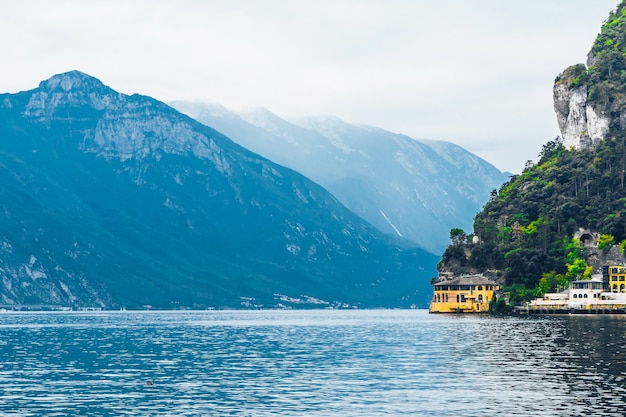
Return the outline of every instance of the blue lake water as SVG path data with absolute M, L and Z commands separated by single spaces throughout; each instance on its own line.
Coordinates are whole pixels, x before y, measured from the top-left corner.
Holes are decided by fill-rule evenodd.
M 109 312 L 87 313 L 0 313 L 0 415 L 39 416 L 93 415 L 224 416 L 513 416 L 623 416 L 626 411 L 626 316 L 492 317 L 430 315 L 424 310 L 316 311 Z

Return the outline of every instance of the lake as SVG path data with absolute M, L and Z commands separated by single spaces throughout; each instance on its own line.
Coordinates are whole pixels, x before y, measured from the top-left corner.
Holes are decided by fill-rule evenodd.
M 26 416 L 106 415 L 211 416 L 553 416 L 623 416 L 626 411 L 626 316 L 568 316 L 494 317 L 430 315 L 425 310 L 316 310 L 312 311 L 257 311 L 0 313 L 0 414 Z

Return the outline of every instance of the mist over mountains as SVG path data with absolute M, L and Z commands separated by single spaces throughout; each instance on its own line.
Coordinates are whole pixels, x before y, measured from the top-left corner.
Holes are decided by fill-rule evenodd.
M 358 307 L 424 307 L 430 297 L 429 278 L 434 275 L 438 257 L 420 249 L 407 249 L 407 241 L 384 234 L 338 202 L 327 190 L 300 174 L 253 153 L 214 130 L 147 96 L 120 94 L 87 74 L 76 71 L 55 75 L 30 91 L 0 95 L 0 279 L 0 304 L 5 306 L 32 305 L 116 308 L 120 307 L 193 308 Z
M 449 242 L 449 232 L 453 228 L 471 229 L 473 216 L 488 201 L 491 191 L 498 189 L 509 177 L 477 156 L 450 142 L 416 140 L 405 135 L 390 132 L 377 127 L 352 125 L 334 117 L 313 117 L 290 122 L 262 108 L 233 112 L 218 104 L 211 104 L 178 101 L 170 103 L 174 108 L 223 133 L 241 145 L 273 161 L 296 170 L 326 188 L 344 205 L 383 232 L 408 239 L 416 245 L 433 253 L 441 253 Z

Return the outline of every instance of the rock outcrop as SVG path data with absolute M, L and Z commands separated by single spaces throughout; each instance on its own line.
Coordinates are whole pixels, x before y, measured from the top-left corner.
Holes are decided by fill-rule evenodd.
M 556 78 L 554 88 L 554 106 L 564 145 L 568 148 L 581 149 L 595 148 L 598 143 L 609 136 L 618 138 L 626 129 L 626 1 L 622 1 L 603 24 L 600 32 L 596 38 L 588 55 L 586 65 L 578 64 L 568 68 Z
M 582 75 L 586 74 L 586 68 L 582 63 L 568 68 L 556 78 L 553 91 L 554 107 L 564 147 L 578 149 L 593 148 L 598 142 L 604 139 L 609 130 L 610 120 L 606 112 L 588 101 L 588 86 L 580 81 Z

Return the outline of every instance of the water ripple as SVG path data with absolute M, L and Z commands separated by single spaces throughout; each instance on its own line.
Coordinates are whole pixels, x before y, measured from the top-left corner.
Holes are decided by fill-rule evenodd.
M 623 415 L 626 400 L 625 318 L 617 316 L 585 316 L 506 318 L 428 315 L 425 311 L 225 311 L 203 312 L 28 313 L 0 314 L 0 415 L 93 415 L 352 416 L 407 415 L 414 416 L 486 416 Z

